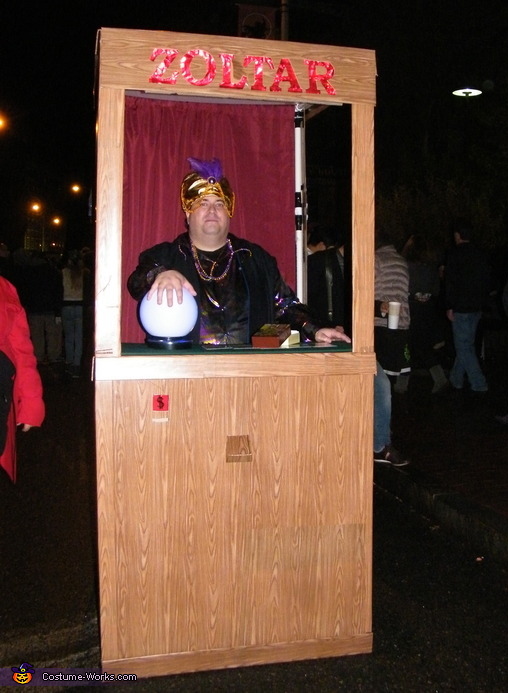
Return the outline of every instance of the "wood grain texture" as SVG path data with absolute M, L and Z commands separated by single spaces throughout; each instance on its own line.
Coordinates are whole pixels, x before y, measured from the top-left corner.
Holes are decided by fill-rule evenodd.
M 186 672 L 259 665 L 269 663 L 276 663 L 368 653 L 372 651 L 372 633 L 347 639 L 315 640 L 293 643 L 284 643 L 267 647 L 256 646 L 226 650 L 181 653 L 117 660 L 103 661 L 103 668 L 111 673 L 135 674 L 140 677 L 157 676 Z
M 252 462 L 252 455 L 249 437 L 248 435 L 237 435 L 235 436 L 227 436 L 226 445 L 226 461 L 231 463 L 242 462 Z
M 108 28 L 101 28 L 99 35 L 100 83 L 106 87 L 136 90 L 162 95 L 167 94 L 287 103 L 301 102 L 310 104 L 375 103 L 376 64 L 374 51 L 365 49 L 236 37 Z M 213 55 L 218 67 L 218 75 L 210 85 L 196 87 L 180 76 L 174 85 L 150 83 L 149 78 L 163 58 L 150 61 L 153 50 L 158 48 L 172 48 L 178 50 L 178 59 L 190 50 L 197 49 L 204 50 Z M 221 52 L 235 55 L 233 81 L 239 81 L 245 74 L 251 87 L 254 80 L 254 65 L 243 67 L 243 58 L 248 55 L 270 57 L 274 68 L 264 65 L 266 91 L 257 91 L 250 88 L 236 89 L 221 88 Z M 328 94 L 324 88 L 319 89 L 320 93 L 307 93 L 309 81 L 306 59 L 333 63 L 335 75 L 329 81 L 337 94 Z M 282 59 L 289 59 L 303 93 L 289 93 L 287 81 L 282 83 L 280 92 L 269 91 L 279 64 Z M 202 79 L 207 71 L 203 60 L 197 59 L 192 62 L 192 73 L 196 80 Z M 178 60 L 168 66 L 168 74 L 178 69 Z
M 374 172 L 374 110 L 372 106 L 364 104 L 354 104 L 352 108 L 352 231 L 353 291 L 353 351 L 361 353 L 374 353 L 373 323 L 374 295 L 374 247 L 375 225 Z
M 97 195 L 96 286 L 95 349 L 96 355 L 119 356 L 121 352 L 120 333 L 120 319 L 122 286 L 121 277 L 123 173 L 124 90 L 101 88 L 99 93 L 97 167 Z
M 324 351 L 294 353 L 283 351 L 277 353 L 209 354 L 175 355 L 165 356 L 160 353 L 153 356 L 125 356 L 117 358 L 96 358 L 94 365 L 94 377 L 95 381 L 194 378 L 221 377 L 268 377 L 274 374 L 291 377 L 301 375 L 346 375 L 376 373 L 375 357 L 373 353 L 355 354 Z
M 102 657 L 107 662 L 164 654 L 215 651 L 231 652 L 238 648 L 279 646 L 284 643 L 330 640 L 346 641 L 371 632 L 371 568 L 372 420 L 371 416 L 372 374 L 361 379 L 334 376 L 98 382 L 98 471 L 100 543 Z M 231 436 L 249 436 L 253 462 L 235 465 L 226 463 L 226 440 Z M 150 410 L 153 392 L 167 392 L 172 402 L 168 425 L 153 424 Z M 348 415 L 352 411 L 366 413 L 359 419 Z

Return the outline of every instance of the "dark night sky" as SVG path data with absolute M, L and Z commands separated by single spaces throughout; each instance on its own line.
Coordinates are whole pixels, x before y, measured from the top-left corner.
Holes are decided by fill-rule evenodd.
M 29 8 L 22 3 L 3 2 L 0 11 L 1 60 L 0 111 L 8 117 L 11 128 L 0 137 L 2 199 L 0 213 L 0 239 L 13 243 L 21 207 L 30 192 L 61 189 L 74 178 L 90 186 L 94 177 L 94 115 L 93 92 L 95 39 L 100 26 L 235 35 L 237 28 L 237 3 L 232 0 L 152 3 L 89 0 L 62 2 L 48 1 Z M 504 0 L 405 0 L 289 0 L 289 39 L 296 41 L 376 49 L 378 68 L 378 105 L 376 111 L 377 158 L 394 166 L 407 146 L 409 152 L 429 124 L 428 113 L 440 120 L 440 107 L 450 102 L 450 87 L 464 85 L 468 79 L 480 84 L 489 80 L 498 99 L 501 92 L 507 100 L 508 44 L 508 3 Z M 256 3 L 279 6 L 276 0 Z

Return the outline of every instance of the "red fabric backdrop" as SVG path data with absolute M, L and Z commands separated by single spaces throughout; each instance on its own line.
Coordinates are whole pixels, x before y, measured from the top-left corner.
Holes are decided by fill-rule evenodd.
M 231 224 L 232 233 L 258 243 L 277 258 L 282 275 L 294 289 L 295 283 L 294 199 L 294 110 L 292 105 L 231 104 L 192 102 L 128 96 L 126 100 L 122 248 L 122 287 L 126 286 L 127 278 L 136 265 L 140 251 L 164 240 L 172 240 L 185 229 L 185 219 L 179 200 L 180 182 L 189 169 L 187 156 L 203 159 L 219 158 L 236 195 L 236 208 Z M 137 321 L 135 303 L 124 288 L 121 327 L 122 342 L 142 342 L 145 337 Z

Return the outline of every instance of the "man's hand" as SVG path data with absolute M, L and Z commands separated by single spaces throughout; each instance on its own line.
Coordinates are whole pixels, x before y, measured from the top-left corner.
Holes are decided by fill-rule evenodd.
M 337 326 L 334 328 L 322 328 L 317 331 L 315 335 L 315 341 L 323 343 L 330 343 L 333 341 L 342 341 L 347 343 L 351 343 L 351 339 L 346 335 L 342 326 Z
M 447 309 L 446 314 L 448 319 L 452 322 L 454 321 L 454 313 L 452 309 Z
M 157 294 L 157 303 L 162 305 L 164 291 L 166 291 L 167 305 L 171 307 L 173 304 L 173 290 L 175 290 L 178 304 L 182 304 L 183 296 L 182 290 L 185 288 L 194 296 L 196 296 L 196 291 L 190 282 L 179 272 L 175 270 L 166 270 L 157 275 L 147 295 L 147 299 L 150 300 L 154 294 Z

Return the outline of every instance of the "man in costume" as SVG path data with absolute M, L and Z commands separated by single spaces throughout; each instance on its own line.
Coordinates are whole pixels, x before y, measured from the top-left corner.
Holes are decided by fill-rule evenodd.
M 350 340 L 340 327 L 322 327 L 314 321 L 309 310 L 282 279 L 275 259 L 258 245 L 237 237 L 229 232 L 230 221 L 234 212 L 235 197 L 228 180 L 223 175 L 221 164 L 216 158 L 208 162 L 190 158 L 191 171 L 185 176 L 181 185 L 181 203 L 187 219 L 188 232 L 181 234 L 172 242 L 163 242 L 141 253 L 138 266 L 128 279 L 128 289 L 133 298 L 139 300 L 148 292 L 148 300 L 166 301 L 172 306 L 174 289 L 178 303 L 182 301 L 182 288 L 187 289 L 198 301 L 200 317 L 191 333 L 193 343 L 214 344 L 249 344 L 252 335 L 265 323 L 289 323 L 292 329 L 298 330 L 304 340 L 326 343 Z

